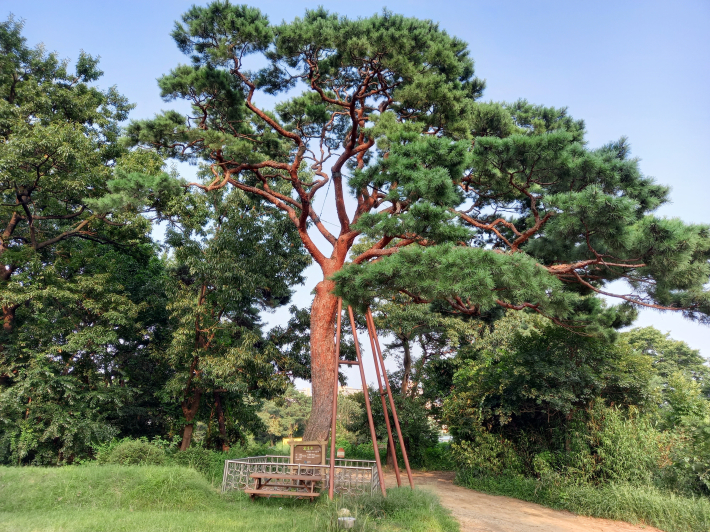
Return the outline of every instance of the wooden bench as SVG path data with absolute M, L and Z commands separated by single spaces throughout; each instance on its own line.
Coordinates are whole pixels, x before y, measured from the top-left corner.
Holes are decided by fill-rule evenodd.
M 257 481 L 255 489 L 247 489 L 243 491 L 249 494 L 253 501 L 257 496 L 274 497 L 295 497 L 299 498 L 304 497 L 313 500 L 320 495 L 320 492 L 315 492 L 315 483 L 323 479 L 322 475 L 300 475 L 273 473 L 251 473 L 249 477 Z M 297 483 L 271 483 L 272 480 L 287 480 L 294 481 Z M 296 491 L 291 491 L 276 489 L 268 489 L 271 488 L 294 488 Z

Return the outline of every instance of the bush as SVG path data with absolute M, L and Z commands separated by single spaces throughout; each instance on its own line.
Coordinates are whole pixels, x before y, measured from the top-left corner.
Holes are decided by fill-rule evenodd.
M 105 459 L 105 463 L 124 465 L 161 465 L 165 463 L 166 459 L 166 454 L 164 450 L 157 446 L 150 443 L 145 439 L 134 440 L 126 439 L 112 447 Z
M 351 443 L 346 440 L 336 440 L 336 449 L 342 448 L 344 451 L 346 459 L 371 460 L 375 459 L 374 449 L 371 441 L 365 441 L 359 444 Z M 384 444 L 386 441 L 379 441 L 380 459 L 384 462 L 386 455 Z
M 516 453 L 513 444 L 500 435 L 494 435 L 482 429 L 477 432 L 471 433 L 472 439 L 452 444 L 452 451 L 453 457 L 459 468 L 466 470 L 471 474 L 482 474 L 489 473 L 500 474 L 504 473 L 515 474 L 522 473 L 522 462 Z
M 673 483 L 680 480 L 680 474 L 673 481 L 673 454 L 679 452 L 677 435 L 659 430 L 650 418 L 642 416 L 632 410 L 627 411 L 605 406 L 600 402 L 585 411 L 580 411 L 563 427 L 551 430 L 545 435 L 519 433 L 516 439 L 508 439 L 505 434 L 490 432 L 480 426 L 477 431 L 469 430 L 467 440 L 453 443 L 453 454 L 458 467 L 472 474 L 518 474 L 539 478 L 558 475 L 570 482 L 598 484 L 609 481 L 626 483 L 664 486 L 668 488 L 681 489 Z
M 672 481 L 675 486 L 686 486 L 690 492 L 702 493 L 707 496 L 710 492 L 710 416 L 708 417 L 689 417 L 683 418 L 682 423 L 677 429 L 678 435 L 675 445 L 670 447 L 670 453 L 673 466 L 672 471 L 674 475 Z
M 664 466 L 663 453 L 668 436 L 655 429 L 649 419 L 633 414 L 627 415 L 617 409 L 599 406 L 592 409 L 588 423 L 588 431 L 591 447 L 596 454 L 596 467 L 592 477 L 597 481 L 606 480 L 639 484 L 648 484 L 661 474 Z
M 454 470 L 456 466 L 453 457 L 451 444 L 446 443 L 439 443 L 436 445 L 425 449 L 423 455 L 420 460 L 420 468 L 422 469 L 434 471 L 435 470 L 445 471 Z
M 224 453 L 221 453 L 207 449 L 193 446 L 184 451 L 180 451 L 173 454 L 170 458 L 171 463 L 182 466 L 189 467 L 196 470 L 204 475 L 207 475 L 215 458 L 220 459 Z

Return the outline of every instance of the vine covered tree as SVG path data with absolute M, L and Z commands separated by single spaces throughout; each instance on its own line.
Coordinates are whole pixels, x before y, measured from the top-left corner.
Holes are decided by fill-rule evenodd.
M 230 186 L 265 199 L 286 213 L 324 277 L 315 288 L 310 324 L 313 406 L 305 438 L 326 438 L 329 428 L 334 372 L 334 327 L 338 293 L 355 302 L 402 293 L 415 302 L 446 301 L 458 312 L 475 316 L 494 307 L 535 310 L 560 321 L 594 306 L 585 295 L 608 292 L 606 282 L 625 278 L 634 290 L 623 298 L 629 306 L 681 309 L 693 318 L 707 312 L 710 303 L 702 284 L 708 281 L 709 229 L 653 217 L 650 213 L 667 199 L 668 190 L 642 175 L 624 140 L 593 150 L 585 146 L 583 122 L 571 119 L 563 109 L 545 108 L 522 101 L 512 105 L 477 103 L 485 84 L 476 77 L 466 44 L 430 22 L 387 13 L 353 21 L 318 8 L 291 22 L 273 26 L 258 9 L 218 1 L 186 12 L 172 34 L 179 48 L 191 58 L 191 64 L 179 66 L 158 81 L 165 100 L 185 99 L 193 106 L 190 116 L 171 111 L 131 125 L 127 134 L 134 144 L 155 147 L 166 157 L 203 160 L 212 171 L 212 182 L 192 184 L 207 190 Z M 259 93 L 279 94 L 298 86 L 304 91 L 267 110 L 257 102 Z M 327 196 L 338 219 L 334 233 L 317 214 Z M 345 268 L 348 252 L 360 235 L 370 242 Z M 258 53 L 267 65 L 259 71 L 248 71 L 244 59 Z

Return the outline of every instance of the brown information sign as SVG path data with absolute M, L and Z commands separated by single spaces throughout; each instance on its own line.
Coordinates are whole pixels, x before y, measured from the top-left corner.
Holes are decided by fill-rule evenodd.
M 290 443 L 291 447 L 291 451 L 290 462 L 293 464 L 316 465 L 323 465 L 325 462 L 325 452 L 326 442 L 320 441 L 301 441 L 299 442 L 293 441 Z

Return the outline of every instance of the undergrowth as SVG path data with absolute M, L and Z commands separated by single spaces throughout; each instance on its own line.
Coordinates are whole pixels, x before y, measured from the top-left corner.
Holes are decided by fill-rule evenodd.
M 160 439 L 149 440 L 145 438 L 134 439 L 125 438 L 120 440 L 114 440 L 96 448 L 96 463 L 101 464 L 132 465 L 175 465 L 188 467 L 194 469 L 200 473 L 214 486 L 221 485 L 225 460 L 250 456 L 273 455 L 289 455 L 289 449 L 287 445 L 280 444 L 272 446 L 251 443 L 243 446 L 235 445 L 229 451 L 221 452 L 194 446 L 184 451 L 178 451 L 174 443 Z

